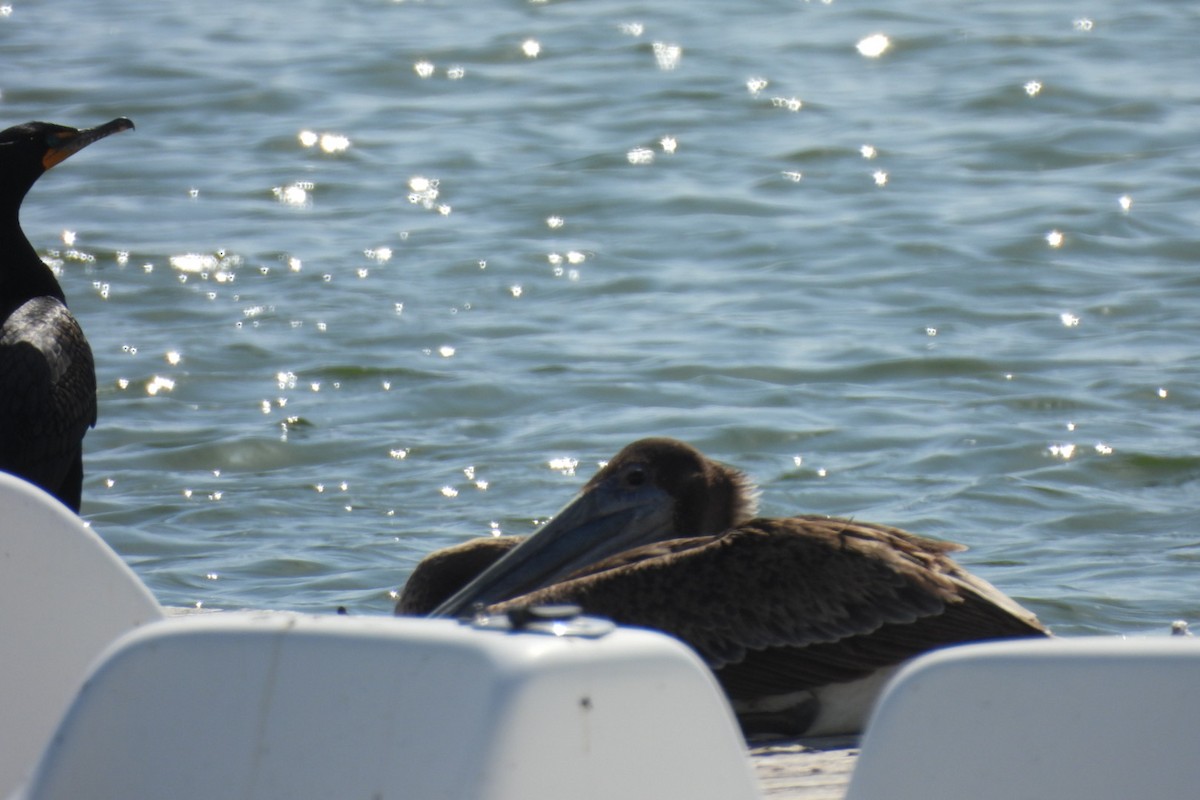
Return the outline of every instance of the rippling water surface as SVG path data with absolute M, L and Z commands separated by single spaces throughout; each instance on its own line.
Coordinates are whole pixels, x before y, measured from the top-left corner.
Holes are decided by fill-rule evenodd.
M 24 228 L 53 263 L 96 352 L 101 418 L 86 440 L 85 516 L 168 604 L 384 612 L 415 562 L 432 548 L 490 532 L 525 533 L 561 506 L 604 459 L 641 435 L 677 435 L 759 481 L 766 513 L 825 512 L 893 524 L 970 545 L 962 560 L 1066 632 L 1141 632 L 1200 615 L 1200 540 L 1194 507 L 1200 473 L 1200 275 L 1196 268 L 1200 227 L 1200 7 L 1168 0 L 1012 3 L 791 1 L 322 2 L 16 0 L 0 9 L 0 109 L 5 125 L 36 118 L 84 126 L 127 114 L 138 130 L 100 143 L 43 178 L 25 204 Z

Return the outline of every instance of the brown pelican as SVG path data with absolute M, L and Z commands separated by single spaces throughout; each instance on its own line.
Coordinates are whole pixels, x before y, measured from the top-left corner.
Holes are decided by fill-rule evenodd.
M 597 473 L 559 514 L 529 538 L 480 539 L 432 554 L 419 564 L 397 603 L 396 612 L 460 617 L 483 605 L 496 614 L 520 606 L 569 603 L 624 624 L 659 629 L 687 642 L 709 664 L 729 697 L 746 734 L 828 735 L 860 732 L 877 692 L 897 665 L 915 655 L 940 646 L 987 639 L 1050 635 L 1035 616 L 985 581 L 966 572 L 948 556 L 964 547 L 918 536 L 887 526 L 814 515 L 754 519 L 755 491 L 742 473 L 709 459 L 686 443 L 655 437 L 630 444 Z

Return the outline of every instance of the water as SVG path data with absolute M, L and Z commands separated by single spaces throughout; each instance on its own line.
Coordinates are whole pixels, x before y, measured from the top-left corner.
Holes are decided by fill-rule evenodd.
M 758 480 L 766 513 L 822 512 L 884 522 L 970 545 L 962 560 L 1066 633 L 1165 631 L 1170 619 L 1200 617 L 1194 499 L 1200 474 L 1200 328 L 1196 324 L 1200 179 L 1199 9 L 1169 0 L 983 4 L 770 0 L 754 3 L 503 2 L 62 2 L 14 2 L 0 11 L 0 110 L 7 125 L 35 118 L 84 126 L 127 114 L 139 128 L 98 144 L 41 179 L 22 217 L 35 246 L 61 266 L 61 282 L 96 351 L 101 418 L 86 440 L 85 516 L 167 604 L 385 613 L 412 566 L 429 549 L 489 532 L 524 533 L 558 509 L 607 456 L 644 434 L 680 436 Z

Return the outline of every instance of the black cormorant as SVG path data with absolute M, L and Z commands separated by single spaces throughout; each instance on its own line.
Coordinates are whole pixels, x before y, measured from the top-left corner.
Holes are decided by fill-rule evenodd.
M 92 352 L 80 326 L 66 306 L 64 293 L 51 270 L 41 259 L 20 228 L 19 211 L 25 195 L 43 173 L 86 146 L 113 133 L 133 128 L 131 120 L 120 118 L 88 130 L 32 121 L 0 131 L 0 469 L 39 485 L 77 513 L 81 502 L 83 436 L 96 422 L 96 382 Z

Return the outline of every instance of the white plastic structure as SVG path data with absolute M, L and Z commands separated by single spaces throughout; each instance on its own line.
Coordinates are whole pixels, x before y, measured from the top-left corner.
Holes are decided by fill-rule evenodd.
M 681 643 L 651 631 L 617 629 L 605 634 L 561 635 L 556 623 L 539 632 L 482 631 L 452 620 L 312 616 L 278 613 L 231 612 L 172 619 L 146 626 L 123 637 L 96 668 L 64 720 L 26 790 L 28 800 L 91 800 L 253 798 L 440 798 L 446 800 L 559 800 L 563 798 L 731 800 L 758 797 L 751 765 L 731 711 L 707 667 Z
M 26 779 L 57 723 L 83 681 L 91 662 L 119 635 L 139 625 L 162 618 L 162 611 L 143 584 L 109 547 L 72 512 L 43 490 L 11 475 L 0 472 L 0 798 L 8 795 Z
M 1017 798 L 1085 798 L 1089 800 L 1128 800 L 1132 798 L 1195 800 L 1200 794 L 1196 761 L 1200 740 L 1200 638 L 1123 638 L 1090 638 L 999 642 L 951 648 L 923 656 L 903 669 L 885 691 L 869 721 L 846 800 L 928 800 L 932 798 L 969 798 L 973 800 L 1013 800 Z

